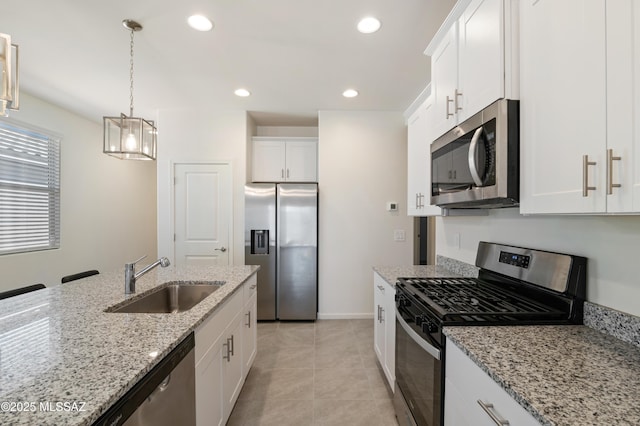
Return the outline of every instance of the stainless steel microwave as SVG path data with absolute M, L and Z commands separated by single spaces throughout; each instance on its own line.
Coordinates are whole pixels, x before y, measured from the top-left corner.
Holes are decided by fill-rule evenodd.
M 433 142 L 431 146 L 431 203 L 445 208 L 492 208 L 517 206 L 519 201 L 519 101 L 502 99 L 497 101 L 457 126 Z

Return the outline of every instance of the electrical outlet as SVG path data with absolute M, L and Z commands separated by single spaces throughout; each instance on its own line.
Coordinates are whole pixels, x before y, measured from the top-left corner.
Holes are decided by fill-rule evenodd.
M 406 240 L 405 230 L 394 230 L 394 241 L 402 242 Z

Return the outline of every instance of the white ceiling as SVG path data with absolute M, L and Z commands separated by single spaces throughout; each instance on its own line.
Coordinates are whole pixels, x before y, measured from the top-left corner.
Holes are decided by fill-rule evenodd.
M 21 80 L 22 90 L 98 121 L 105 115 L 129 114 L 129 32 L 120 24 L 123 19 L 134 19 L 143 25 L 144 30 L 135 34 L 134 115 L 154 119 L 158 111 L 173 108 L 202 108 L 252 111 L 258 123 L 264 125 L 302 125 L 317 122 L 317 110 L 405 110 L 430 80 L 429 58 L 423 55 L 424 49 L 456 1 L 449 0 L 139 0 L 22 0 L 4 2 L 0 7 L 0 32 L 9 34 L 20 48 Z M 214 22 L 214 30 L 204 33 L 195 31 L 186 25 L 186 18 L 193 13 L 204 13 Z M 366 35 L 355 30 L 359 19 L 370 14 L 382 20 L 382 27 L 377 33 Z M 237 98 L 232 91 L 242 86 L 253 92 L 249 98 Z M 355 88 L 361 93 L 357 98 L 347 99 L 340 94 L 347 88 Z

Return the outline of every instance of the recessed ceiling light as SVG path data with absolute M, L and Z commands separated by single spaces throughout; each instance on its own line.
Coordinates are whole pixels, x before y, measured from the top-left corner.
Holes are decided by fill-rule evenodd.
M 359 32 L 366 34 L 373 33 L 379 30 L 381 26 L 381 22 L 377 19 L 373 17 L 365 17 L 358 23 L 357 28 Z
M 357 90 L 353 89 L 348 89 L 343 92 L 343 96 L 348 98 L 352 98 L 358 96 L 359 92 Z
M 188 18 L 188 22 L 189 26 L 196 30 L 201 31 L 210 31 L 213 27 L 213 23 L 206 17 L 202 15 L 193 15 Z
M 246 97 L 250 96 L 251 93 L 246 89 L 242 88 L 238 88 L 240 89 L 235 90 L 234 94 L 240 97 Z

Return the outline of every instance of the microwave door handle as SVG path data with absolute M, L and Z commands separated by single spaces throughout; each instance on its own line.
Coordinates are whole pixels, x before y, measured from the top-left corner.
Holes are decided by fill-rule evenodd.
M 476 162 L 475 160 L 478 147 L 478 142 L 482 133 L 483 128 L 479 127 L 475 132 L 473 136 L 469 147 L 468 156 L 468 163 L 471 176 L 476 186 L 481 187 L 483 184 L 482 180 L 478 172 Z

